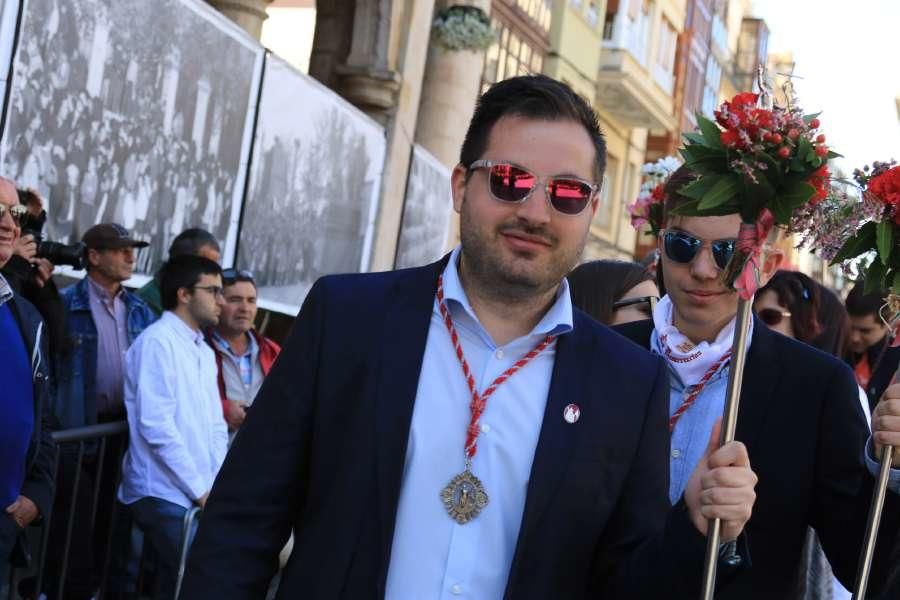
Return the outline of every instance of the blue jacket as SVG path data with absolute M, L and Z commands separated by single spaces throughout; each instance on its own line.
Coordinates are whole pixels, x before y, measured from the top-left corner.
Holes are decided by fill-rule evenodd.
M 49 368 L 45 358 L 48 354 L 47 339 L 43 332 L 44 324 L 36 308 L 21 296 L 15 296 L 9 303 L 20 330 L 32 363 L 34 412 L 34 425 L 26 457 L 26 466 L 25 479 L 20 494 L 32 500 L 38 508 L 41 516 L 49 514 L 52 502 L 54 485 L 53 476 L 53 443 L 50 436 L 51 426 L 47 409 L 49 402 Z
M 61 291 L 67 315 L 67 346 L 56 358 L 56 393 L 54 399 L 53 413 L 58 420 L 60 429 L 65 429 L 95 424 L 97 420 L 96 395 L 96 382 L 98 333 L 91 312 L 87 277 Z M 145 302 L 134 294 L 126 290 L 124 296 L 126 312 L 128 342 L 130 346 L 141 332 L 157 318 Z

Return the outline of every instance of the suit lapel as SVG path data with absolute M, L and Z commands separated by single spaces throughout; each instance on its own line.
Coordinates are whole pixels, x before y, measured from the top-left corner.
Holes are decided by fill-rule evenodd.
M 379 364 L 378 381 L 376 394 L 375 447 L 380 543 L 379 585 L 382 593 L 388 565 L 411 420 L 437 286 L 437 279 L 447 263 L 448 257 L 444 257 L 441 261 L 420 269 L 409 270 L 388 292 L 387 308 L 381 333 L 381 356 L 377 358 Z
M 510 570 L 510 578 L 516 572 L 521 553 L 528 547 L 528 540 L 557 490 L 569 464 L 580 433 L 583 428 L 569 423 L 563 418 L 564 410 L 569 404 L 577 404 L 582 412 L 599 411 L 599 406 L 590 405 L 591 397 L 585 391 L 585 376 L 591 372 L 587 365 L 582 363 L 591 353 L 580 348 L 585 327 L 579 328 L 577 315 L 573 331 L 558 338 L 556 345 L 556 352 L 550 387 L 538 443 L 535 452 L 527 492 L 525 505 L 514 558 Z M 601 432 L 592 432 L 600 436 Z M 603 376 L 595 373 L 598 378 Z
M 781 368 L 774 356 L 774 334 L 762 322 L 754 318 L 754 332 L 744 371 L 744 377 L 739 410 L 736 435 L 737 439 L 745 443 L 749 450 L 753 447 L 763 429 L 769 410 L 774 404 L 774 389 L 781 375 Z

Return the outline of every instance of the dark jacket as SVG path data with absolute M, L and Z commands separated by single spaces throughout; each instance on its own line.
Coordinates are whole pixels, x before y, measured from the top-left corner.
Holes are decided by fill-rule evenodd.
M 871 411 L 875 408 L 891 381 L 900 364 L 900 346 L 894 347 L 890 346 L 892 340 L 887 335 L 883 340 L 867 350 L 867 357 L 872 370 L 870 379 L 865 389 Z
M 37 309 L 45 324 L 45 337 L 47 338 L 49 351 L 48 362 L 52 367 L 52 358 L 64 349 L 66 323 L 65 318 L 65 310 L 61 296 L 55 282 L 51 278 L 41 287 L 34 282 L 32 265 L 27 259 L 14 254 L 1 270 L 3 275 L 16 294 L 26 299 Z
M 852 590 L 875 480 L 865 467 L 863 451 L 869 434 L 853 374 L 845 364 L 828 354 L 774 332 L 757 320 L 745 367 L 736 436 L 747 446 L 752 467 L 759 479 L 756 505 L 745 530 L 753 564 L 718 591 L 717 600 L 792 599 L 808 525 L 816 530 L 828 560 L 844 586 Z M 870 583 L 870 597 L 875 597 L 888 578 L 892 562 L 890 551 L 896 547 L 900 530 L 900 495 L 888 492 Z M 650 320 L 617 326 L 616 330 L 648 349 L 653 326 Z
M 77 283 L 64 289 L 62 295 L 67 314 L 68 328 L 67 350 L 56 357 L 56 381 L 53 413 L 63 429 L 97 424 L 96 389 L 97 355 L 98 335 L 91 311 L 87 276 Z M 129 346 L 145 328 L 155 321 L 156 317 L 145 303 L 134 294 L 125 290 L 124 295 Z
M 31 361 L 33 384 L 34 414 L 34 425 L 26 456 L 26 465 L 25 478 L 20 494 L 30 499 L 37 507 L 41 517 L 50 514 L 54 490 L 53 470 L 54 466 L 54 445 L 51 438 L 51 422 L 49 410 L 49 368 L 47 360 L 48 348 L 42 319 L 34 306 L 19 296 L 15 296 L 8 302 L 18 325 Z M 27 555 L 28 542 L 23 530 L 17 542 L 21 548 L 13 555 L 20 557 Z
M 309 292 L 283 351 L 262 388 L 218 475 L 191 551 L 182 598 L 228 600 L 263 598 L 277 567 L 277 555 L 293 530 L 294 549 L 281 577 L 277 598 L 342 599 L 383 599 L 410 426 L 439 275 L 447 259 L 422 268 L 374 274 L 333 276 L 320 279 Z M 573 331 L 559 337 L 543 424 L 533 461 L 519 537 L 506 584 L 506 599 L 654 598 L 698 596 L 706 541 L 691 524 L 684 506 L 668 507 L 667 412 L 669 383 L 665 363 L 575 309 Z M 576 428 L 559 417 L 573 400 L 582 408 Z

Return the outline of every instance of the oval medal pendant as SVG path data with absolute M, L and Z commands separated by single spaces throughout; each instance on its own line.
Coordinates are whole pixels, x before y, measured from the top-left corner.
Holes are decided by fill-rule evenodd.
M 485 491 L 482 482 L 467 468 L 465 471 L 455 476 L 441 492 L 441 499 L 450 517 L 454 519 L 458 524 L 464 524 L 475 518 L 488 503 L 488 496 Z

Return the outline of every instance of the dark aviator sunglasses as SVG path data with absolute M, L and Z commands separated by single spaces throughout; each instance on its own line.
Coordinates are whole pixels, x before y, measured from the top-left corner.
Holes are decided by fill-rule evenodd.
M 680 264 L 688 264 L 692 262 L 704 245 L 703 241 L 682 231 L 672 230 L 666 230 L 663 234 L 664 249 L 669 259 Z M 710 242 L 711 251 L 715 262 L 719 269 L 725 269 L 732 257 L 738 240 L 731 238 L 727 239 L 714 240 Z

